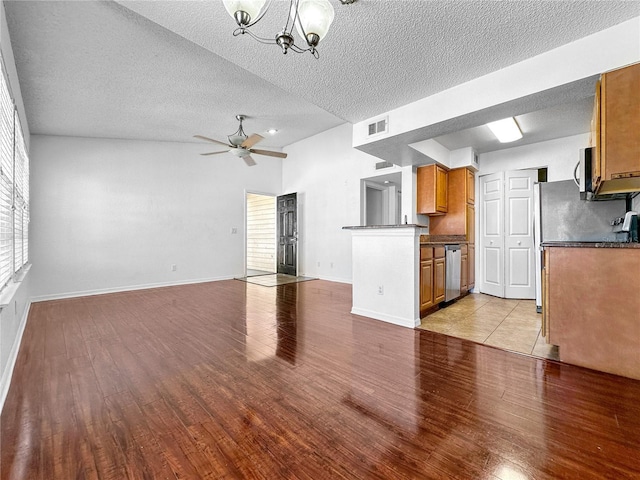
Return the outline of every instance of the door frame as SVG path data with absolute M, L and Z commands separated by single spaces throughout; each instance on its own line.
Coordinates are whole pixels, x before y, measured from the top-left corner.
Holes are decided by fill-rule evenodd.
M 274 222 L 277 222 L 277 194 L 258 191 L 250 190 L 245 190 L 244 197 L 244 247 L 243 251 L 244 273 L 245 278 L 248 272 L 247 264 L 248 258 L 247 252 L 248 244 L 248 210 L 247 212 L 248 205 L 247 198 L 249 194 L 271 197 L 275 198 L 273 213 Z M 274 251 L 277 256 L 277 231 L 276 231 L 272 240 L 273 241 Z M 274 260 L 274 274 L 277 270 L 277 257 Z
M 296 276 L 298 275 L 299 257 L 299 240 L 298 217 L 298 192 L 290 192 L 292 193 L 278 195 L 276 198 L 276 266 L 276 272 Z M 287 272 L 285 271 L 281 272 L 280 243 L 281 236 L 280 231 L 279 205 L 278 205 L 280 198 L 286 197 L 288 196 L 295 196 L 295 225 L 292 237 L 293 237 L 295 244 L 295 264 L 292 268 L 294 269 L 293 273 Z
M 496 292 L 487 292 L 485 283 L 486 273 L 486 263 L 483 238 L 485 225 L 484 220 L 486 215 L 484 201 L 484 186 L 483 177 L 487 177 L 493 175 L 501 174 L 501 217 L 500 222 L 502 231 L 500 240 L 501 244 L 500 272 L 501 282 L 499 298 L 511 298 L 506 296 L 507 269 L 506 226 L 506 215 L 507 211 L 506 200 L 506 181 L 508 173 L 522 171 L 536 172 L 537 175 L 538 168 L 524 168 L 518 169 L 488 173 L 478 176 L 479 223 L 477 231 L 478 239 L 478 248 L 476 252 L 478 259 L 478 268 L 476 270 L 476 287 L 479 292 L 491 295 L 496 295 Z M 530 271 L 535 273 L 535 254 L 529 258 L 529 267 Z M 532 218 L 536 217 L 533 202 L 531 202 Z M 532 226 L 532 239 L 535 249 L 535 239 L 533 239 L 533 223 Z

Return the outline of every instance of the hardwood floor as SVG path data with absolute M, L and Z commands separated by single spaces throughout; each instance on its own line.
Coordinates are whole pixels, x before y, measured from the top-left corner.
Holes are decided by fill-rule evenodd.
M 232 280 L 32 304 L 10 391 L 0 419 L 1 479 L 315 479 L 359 479 L 450 478 L 473 479 L 640 478 L 640 382 L 545 360 L 528 357 L 433 332 L 403 328 L 350 314 L 351 286 L 318 280 L 270 288 Z

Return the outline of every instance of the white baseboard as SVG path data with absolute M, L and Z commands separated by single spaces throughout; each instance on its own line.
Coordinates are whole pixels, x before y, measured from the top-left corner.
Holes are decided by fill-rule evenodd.
M 61 293 L 55 294 L 36 296 L 31 298 L 31 302 L 38 302 L 96 295 L 125 292 L 129 291 L 149 289 L 153 288 L 177 286 L 234 279 L 237 276 L 224 276 L 222 277 L 216 277 L 201 279 L 194 279 L 175 282 L 162 282 L 150 284 L 116 287 L 83 291 Z
M 420 318 L 416 319 L 406 318 L 394 316 L 372 311 L 365 309 L 353 307 L 351 311 L 352 314 L 360 315 L 374 319 L 383 321 L 397 325 L 410 328 L 414 328 L 420 325 Z
M 344 279 L 335 277 L 321 276 L 317 276 L 316 278 L 323 280 L 339 283 L 350 284 L 353 282 L 349 279 Z M 314 277 L 314 275 L 304 275 L 307 276 Z
M 31 305 L 31 301 L 27 301 L 20 323 L 17 334 L 15 338 L 9 355 L 8 360 L 0 380 L 0 413 L 1 413 L 8 393 L 14 368 L 16 363 L 22 338 L 26 325 L 29 311 Z

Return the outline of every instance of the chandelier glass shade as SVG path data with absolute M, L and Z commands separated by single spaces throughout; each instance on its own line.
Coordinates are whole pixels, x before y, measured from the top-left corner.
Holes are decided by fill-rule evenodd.
M 283 29 L 272 38 L 266 38 L 256 35 L 250 28 L 261 20 L 271 5 L 271 0 L 223 0 L 226 9 L 230 16 L 236 21 L 238 28 L 232 32 L 234 36 L 248 34 L 261 43 L 279 45 L 285 54 L 290 50 L 299 53 L 309 51 L 315 58 L 319 58 L 317 47 L 320 41 L 325 37 L 334 18 L 334 10 L 329 0 L 290 0 L 289 14 Z M 306 45 L 302 47 L 297 44 L 293 34 L 294 26 Z

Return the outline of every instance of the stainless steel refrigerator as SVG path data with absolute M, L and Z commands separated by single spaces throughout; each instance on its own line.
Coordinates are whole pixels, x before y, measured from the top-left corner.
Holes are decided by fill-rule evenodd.
M 618 235 L 612 231 L 611 221 L 625 214 L 626 206 L 625 200 L 590 201 L 580 199 L 579 188 L 573 180 L 537 183 L 534 188 L 534 238 L 536 249 L 536 304 L 539 312 L 541 308 L 541 286 L 542 252 L 539 243 L 549 241 L 573 241 L 592 242 L 619 241 Z

